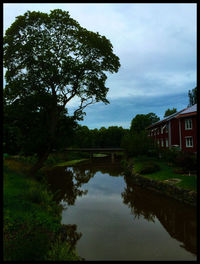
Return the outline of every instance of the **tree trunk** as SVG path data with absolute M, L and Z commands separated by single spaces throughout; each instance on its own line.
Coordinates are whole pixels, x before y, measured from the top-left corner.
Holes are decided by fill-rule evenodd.
M 45 150 L 41 152 L 38 156 L 38 160 L 37 161 L 30 170 L 30 175 L 34 175 L 42 167 L 44 163 L 47 159 L 51 151 L 54 144 L 56 131 L 56 127 L 58 119 L 57 106 L 57 100 L 56 95 L 53 99 L 53 106 L 51 112 L 50 124 L 49 129 L 49 139 L 48 144 Z
M 37 172 L 41 167 L 42 169 L 42 167 L 44 163 L 48 157 L 50 153 L 50 148 L 46 150 L 46 151 L 39 155 L 37 162 L 36 162 L 30 170 L 30 175 L 32 176 L 33 174 L 33 177 L 36 172 L 37 174 Z

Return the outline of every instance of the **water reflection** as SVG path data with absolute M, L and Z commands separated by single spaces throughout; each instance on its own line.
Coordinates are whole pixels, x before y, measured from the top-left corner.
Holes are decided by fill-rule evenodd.
M 94 174 L 89 171 L 80 170 L 78 167 L 76 168 L 55 167 L 47 173 L 48 178 L 48 182 L 50 186 L 51 191 L 55 194 L 55 199 L 58 203 L 59 202 L 61 201 L 66 203 L 69 205 L 74 205 L 75 201 L 78 196 L 86 195 L 87 194 L 87 190 L 81 190 L 80 188 L 83 184 L 88 182 L 90 178 L 94 176 Z
M 120 250 L 124 249 L 124 256 L 131 257 L 132 252 L 131 243 L 135 243 L 133 247 L 137 247 L 142 239 L 140 236 L 149 235 L 144 233 L 144 229 L 149 223 L 153 223 L 155 230 L 159 229 L 162 224 L 162 230 L 166 230 L 169 235 L 176 240 L 183 243 L 179 246 L 194 254 L 197 254 L 196 241 L 196 214 L 195 209 L 153 192 L 146 190 L 134 185 L 128 177 L 124 177 L 118 161 L 112 163 L 104 158 L 97 158 L 72 167 L 56 167 L 48 172 L 48 182 L 56 196 L 56 201 L 66 203 L 68 206 L 73 205 L 67 213 L 68 223 L 76 223 L 83 233 L 83 237 L 78 244 L 82 247 L 84 254 L 87 250 L 88 258 L 91 253 L 90 246 L 94 244 L 98 244 L 99 233 L 98 232 L 98 226 L 102 228 L 101 232 L 106 231 L 106 225 L 109 225 L 109 231 L 112 236 L 121 234 L 120 241 Z M 69 239 L 69 241 L 73 247 L 81 237 L 81 233 L 76 232 L 77 226 L 72 224 L 69 230 L 64 233 Z M 112 254 L 117 255 L 121 252 L 116 253 L 115 243 L 110 236 L 108 243 L 113 244 L 113 252 L 109 251 L 107 258 L 112 258 Z M 145 250 L 147 257 L 150 250 L 152 253 L 154 249 L 148 243 L 140 250 Z M 164 242 L 163 246 L 175 245 L 168 238 Z M 95 219 L 95 225 L 88 226 L 88 220 Z M 123 232 L 114 228 L 116 226 L 121 226 Z M 83 196 L 79 201 L 75 206 L 76 198 Z M 150 237 L 154 232 L 150 227 L 149 231 Z M 120 177 L 111 181 L 110 176 Z M 101 245 L 99 245 L 99 251 L 97 255 L 101 255 Z M 91 242 L 89 238 L 96 239 Z M 157 233 L 158 239 L 161 233 Z M 158 226 L 158 219 L 161 225 Z M 80 189 L 84 186 L 85 190 Z M 147 220 L 145 224 L 143 219 Z M 127 255 L 129 246 L 129 255 Z M 101 241 L 104 241 L 102 236 Z
M 82 234 L 81 232 L 77 232 L 77 225 L 73 224 L 62 224 L 59 234 L 62 241 L 64 241 L 68 243 L 69 246 L 70 244 L 70 250 L 76 249 L 75 248 L 76 244 L 79 239 L 81 238 Z
M 129 177 L 124 177 L 127 185 L 125 191 L 121 194 L 123 198 L 123 202 L 131 209 L 133 216 L 138 218 L 142 216 L 147 220 L 154 222 L 156 218 L 157 218 L 166 230 L 170 235 L 170 236 L 183 243 L 181 246 L 192 253 L 197 254 L 196 242 L 197 238 L 196 236 L 197 228 L 196 224 L 197 222 L 195 209 L 174 200 L 147 190 L 145 190 L 133 184 L 128 178 Z
M 51 191 L 55 194 L 55 200 L 58 202 L 64 202 L 70 205 L 74 205 L 75 201 L 78 196 L 86 195 L 88 190 L 81 190 L 80 187 L 84 184 L 88 182 L 98 171 L 104 174 L 108 172 L 112 176 L 120 176 L 122 171 L 120 167 L 119 162 L 111 163 L 106 162 L 108 158 L 93 158 L 93 159 L 75 166 L 71 167 L 64 167 L 60 166 L 52 168 L 51 170 L 47 171 L 47 176 Z

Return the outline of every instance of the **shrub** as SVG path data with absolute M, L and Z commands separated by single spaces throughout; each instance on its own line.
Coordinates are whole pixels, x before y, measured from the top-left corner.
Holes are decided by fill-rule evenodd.
M 187 171 L 196 171 L 197 169 L 197 160 L 195 154 L 187 152 L 180 152 L 175 159 L 174 162 L 175 165 Z
M 160 151 L 161 153 L 162 158 L 167 161 L 171 163 L 173 163 L 175 159 L 176 159 L 180 152 L 175 148 L 167 148 L 169 149 L 164 149 Z
M 141 174 L 146 174 L 153 173 L 160 170 L 160 166 L 157 164 L 153 162 L 149 163 L 151 162 L 144 162 L 138 172 Z
M 146 131 L 142 131 L 139 133 L 128 133 L 124 136 L 122 140 L 121 147 L 125 149 L 129 157 L 135 157 L 141 155 L 148 155 L 152 156 L 156 152 L 155 147 L 156 147 L 154 143 L 151 138 L 148 137 Z
M 69 244 L 65 241 L 64 243 L 60 237 L 59 236 L 53 244 L 46 257 L 46 260 L 49 261 L 71 261 L 80 260 L 80 259 L 76 253 L 75 250 L 71 250 Z

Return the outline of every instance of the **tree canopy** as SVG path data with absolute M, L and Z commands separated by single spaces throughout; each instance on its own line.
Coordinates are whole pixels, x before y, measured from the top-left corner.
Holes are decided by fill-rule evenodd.
M 172 114 L 177 112 L 177 109 L 176 108 L 170 109 L 168 108 L 165 112 L 164 117 L 166 117 L 172 115 Z
M 197 87 L 196 87 L 193 89 L 188 91 L 189 103 L 188 107 L 189 106 L 191 106 L 197 103 Z
M 154 123 L 160 120 L 160 118 L 154 113 L 150 113 L 146 114 L 137 114 L 132 120 L 130 130 L 133 133 L 138 133 L 144 130 L 149 126 Z
M 46 157 L 55 144 L 56 131 L 59 119 L 66 111 L 67 104 L 73 99 L 78 99 L 79 104 L 75 109 L 73 115 L 74 120 L 82 119 L 84 114 L 83 110 L 90 104 L 101 101 L 106 104 L 109 103 L 106 97 L 108 90 L 105 84 L 107 78 L 106 72 L 112 73 L 117 72 L 120 66 L 119 59 L 113 52 L 113 47 L 110 41 L 106 37 L 88 30 L 80 26 L 78 22 L 71 18 L 68 12 L 57 9 L 52 11 L 48 14 L 40 12 L 27 12 L 23 15 L 17 17 L 15 21 L 5 33 L 3 48 L 4 48 L 4 54 L 3 58 L 5 70 L 6 85 L 4 91 L 4 96 L 6 105 L 19 105 L 23 106 L 24 122 L 29 130 L 28 125 L 30 118 L 34 118 L 33 113 L 39 118 L 38 122 L 44 122 L 43 130 L 46 140 L 40 142 L 39 151 L 41 155 L 41 148 L 46 151 Z M 32 140 L 38 140 L 38 132 Z M 29 113 L 26 115 L 26 109 Z M 42 154 L 44 160 L 45 154 Z

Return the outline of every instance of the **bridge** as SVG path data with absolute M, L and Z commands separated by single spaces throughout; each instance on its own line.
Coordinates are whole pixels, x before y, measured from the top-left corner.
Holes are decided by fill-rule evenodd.
M 114 161 L 114 157 L 115 153 L 119 152 L 123 152 L 126 150 L 122 148 L 67 148 L 65 149 L 64 150 L 64 151 L 68 151 L 68 152 L 72 151 L 77 152 L 88 152 L 90 153 L 90 157 L 92 157 L 93 153 L 110 153 L 111 155 L 112 161 Z

